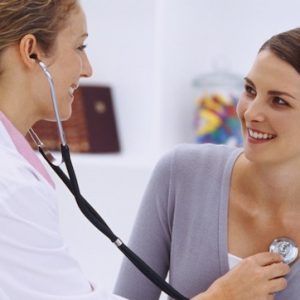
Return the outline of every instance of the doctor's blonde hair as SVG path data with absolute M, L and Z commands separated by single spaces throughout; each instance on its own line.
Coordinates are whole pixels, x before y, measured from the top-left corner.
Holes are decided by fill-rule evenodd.
M 36 38 L 39 45 L 45 53 L 50 52 L 55 44 L 55 41 L 58 33 L 65 25 L 68 20 L 68 16 L 70 12 L 78 7 L 78 0 L 0 0 L 0 54 L 7 47 L 17 43 L 27 34 L 33 34 Z

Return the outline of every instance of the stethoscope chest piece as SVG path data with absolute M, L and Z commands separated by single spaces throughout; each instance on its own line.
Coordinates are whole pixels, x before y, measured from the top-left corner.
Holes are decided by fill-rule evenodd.
M 283 258 L 284 263 L 289 264 L 290 264 L 296 260 L 298 256 L 298 248 L 294 242 L 291 239 L 283 237 L 281 238 L 274 239 L 269 248 L 270 253 L 271 252 L 276 253 L 282 256 Z

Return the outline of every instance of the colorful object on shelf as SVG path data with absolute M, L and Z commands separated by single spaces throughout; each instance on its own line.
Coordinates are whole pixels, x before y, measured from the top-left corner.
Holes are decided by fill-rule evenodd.
M 236 114 L 236 105 L 238 100 L 235 96 L 230 94 L 212 93 L 213 94 L 204 93 L 197 101 L 196 128 L 196 139 L 198 143 L 204 143 L 227 144 L 237 146 L 242 146 L 242 138 L 239 120 Z

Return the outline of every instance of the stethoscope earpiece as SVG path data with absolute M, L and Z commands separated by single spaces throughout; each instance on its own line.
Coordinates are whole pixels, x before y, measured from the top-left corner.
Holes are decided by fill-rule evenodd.
M 32 53 L 29 57 L 33 59 L 38 60 L 38 58 L 36 54 L 37 53 Z

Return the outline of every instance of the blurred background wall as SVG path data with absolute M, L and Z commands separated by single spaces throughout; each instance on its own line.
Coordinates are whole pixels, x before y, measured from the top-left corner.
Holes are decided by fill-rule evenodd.
M 229 0 L 80 0 L 88 18 L 89 35 L 87 52 L 94 69 L 93 78 L 82 80 L 84 84 L 108 85 L 112 87 L 114 103 L 122 149 L 121 154 L 111 155 L 74 155 L 74 163 L 77 170 L 83 193 L 103 216 L 117 234 L 127 241 L 144 190 L 152 169 L 160 155 L 178 143 L 194 141 L 193 120 L 197 91 L 191 83 L 198 75 L 221 68 L 231 72 L 245 76 L 251 65 L 261 44 L 272 35 L 300 25 L 300 2 L 296 0 L 255 0 L 249 1 Z M 57 181 L 57 186 L 61 197 L 60 202 L 62 231 L 65 236 L 71 252 L 80 262 L 88 277 L 93 281 L 102 285 L 107 289 L 112 290 L 122 256 L 108 240 L 95 230 L 81 216 L 64 187 Z

